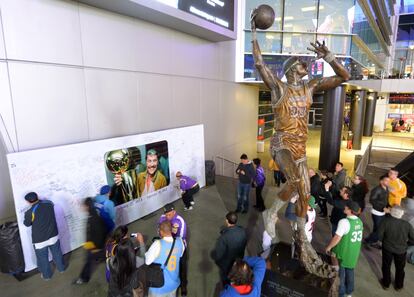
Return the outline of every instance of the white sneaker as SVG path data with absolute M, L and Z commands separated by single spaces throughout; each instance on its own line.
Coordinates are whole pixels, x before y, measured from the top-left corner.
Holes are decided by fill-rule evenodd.
M 195 202 L 193 201 L 190 202 L 191 205 L 195 205 Z
M 184 211 L 194 210 L 193 209 L 193 208 L 191 205 L 190 207 L 186 208 L 188 207 L 184 207 Z
M 352 297 L 352 295 L 346 295 L 346 297 Z

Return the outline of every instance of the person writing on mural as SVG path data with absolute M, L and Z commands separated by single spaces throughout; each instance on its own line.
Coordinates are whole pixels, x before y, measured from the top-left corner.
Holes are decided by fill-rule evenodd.
M 259 14 L 259 9 L 253 9 L 251 16 L 251 20 L 253 51 L 255 66 L 259 72 L 264 83 L 270 90 L 272 107 L 275 115 L 275 133 L 271 140 L 270 148 L 272 156 L 286 177 L 288 183 L 284 187 L 279 196 L 282 201 L 286 201 L 298 193 L 299 198 L 296 204 L 296 213 L 298 217 L 298 232 L 295 232 L 295 237 L 302 249 L 301 260 L 309 272 L 324 277 L 331 276 L 330 269 L 318 269 L 324 264 L 320 259 L 306 238 L 305 231 L 306 214 L 310 195 L 310 185 L 306 157 L 306 144 L 308 132 L 308 119 L 313 93 L 334 88 L 349 80 L 350 76 L 345 68 L 328 49 L 323 42 L 316 41 L 309 50 L 316 53 L 318 59 L 324 59 L 332 68 L 337 76 L 317 78 L 305 82 L 303 78 L 308 75 L 308 64 L 298 57 L 290 57 L 283 63 L 283 73 L 286 77 L 287 83 L 283 82 L 264 62 L 257 39 L 255 18 Z M 277 217 L 277 212 L 283 204 L 276 201 L 270 209 L 266 211 L 264 215 L 266 231 L 274 238 L 276 237 L 275 228 Z
M 162 173 L 158 168 L 159 164 L 159 157 L 157 151 L 153 149 L 147 150 L 146 159 L 146 171 L 139 173 L 136 179 L 136 185 L 135 185 L 139 192 L 139 196 L 144 196 L 152 192 L 154 192 L 166 186 L 167 186 L 167 181 L 165 177 Z M 116 174 L 114 180 L 116 185 L 120 185 L 122 182 L 122 177 L 120 174 Z

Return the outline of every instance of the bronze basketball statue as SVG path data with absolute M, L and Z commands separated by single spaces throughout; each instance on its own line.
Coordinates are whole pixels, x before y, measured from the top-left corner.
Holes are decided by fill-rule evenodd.
M 277 221 L 277 212 L 285 204 L 283 203 L 296 195 L 300 198 L 296 201 L 297 228 L 294 232 L 294 238 L 299 247 L 299 257 L 308 272 L 324 278 L 334 278 L 338 281 L 336 269 L 322 261 L 306 238 L 305 229 L 307 207 L 310 196 L 310 182 L 306 159 L 306 143 L 308 135 L 308 117 L 313 93 L 334 88 L 349 80 L 350 76 L 348 72 L 323 43 L 316 40 L 316 44 L 311 43 L 312 47 L 307 49 L 316 53 L 318 59 L 323 58 L 333 69 L 336 76 L 324 78 L 315 78 L 304 82 L 303 77 L 308 75 L 307 64 L 298 57 L 291 57 L 283 63 L 283 72 L 287 79 L 287 83 L 282 82 L 280 78 L 264 63 L 256 36 L 256 17 L 258 13 L 256 8 L 251 15 L 253 54 L 255 65 L 261 76 L 265 85 L 270 89 L 272 106 L 275 117 L 275 133 L 271 140 L 270 148 L 272 157 L 280 167 L 288 181 L 273 204 L 263 215 L 266 231 L 274 240 L 278 240 L 275 225 Z M 331 296 L 338 294 L 332 289 Z
M 259 6 L 255 9 L 255 15 L 253 19 L 252 17 L 252 21 L 254 18 L 255 26 L 255 27 L 262 30 L 266 30 L 272 26 L 275 19 L 275 13 L 272 7 L 268 5 L 264 4 Z

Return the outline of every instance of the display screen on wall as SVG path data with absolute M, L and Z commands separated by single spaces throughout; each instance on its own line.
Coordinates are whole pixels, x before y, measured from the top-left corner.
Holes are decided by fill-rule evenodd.
M 408 94 L 394 93 L 390 93 L 389 99 L 389 103 L 392 104 L 414 104 L 414 94 Z
M 226 28 L 232 30 L 234 29 L 234 0 L 157 0 L 157 1 L 186 12 L 190 13 L 215 24 Z

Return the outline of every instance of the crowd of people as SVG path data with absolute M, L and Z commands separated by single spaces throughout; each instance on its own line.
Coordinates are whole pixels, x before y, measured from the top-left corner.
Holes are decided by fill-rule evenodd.
M 379 184 L 370 190 L 364 176 L 356 175 L 352 180 L 352 185 L 348 185 L 349 179 L 342 163 L 338 162 L 333 173 L 323 170 L 319 172 L 309 168 L 311 191 L 306 216 L 305 232 L 308 241 L 312 242 L 317 216 L 321 218 L 320 223 L 327 222 L 328 214 L 331 229 L 330 240 L 324 252 L 332 256 L 332 264 L 338 268 L 340 279 L 339 296 L 350 296 L 354 290 L 354 269 L 357 264 L 362 245 L 379 249 L 382 253 L 382 288 L 387 289 L 391 286 L 391 263 L 395 262 L 395 290 L 401 290 L 404 285 L 404 269 L 407 257 L 407 251 L 414 248 L 414 229 L 407 221 L 402 219 L 404 212 L 400 202 L 407 196 L 407 190 L 403 181 L 398 178 L 398 171 L 393 169 L 379 179 Z M 86 240 L 83 246 L 86 252 L 84 264 L 73 284 L 80 285 L 90 282 L 96 263 L 104 262 L 109 297 L 144 296 L 174 297 L 180 292 L 181 296 L 187 296 L 189 247 L 186 222 L 177 212 L 173 203 L 166 204 L 154 230 L 152 241 L 146 242 L 142 233 L 130 233 L 126 225 L 116 226 L 116 211 L 114 203 L 110 200 L 111 186 L 104 185 L 96 197 L 84 199 L 83 208 L 87 215 Z M 256 210 L 260 212 L 266 210 L 262 193 L 266 183 L 266 175 L 260 159 L 249 160 L 244 153 L 236 170 L 238 177 L 236 210 L 228 212 L 224 220 L 224 226 L 210 255 L 220 270 L 221 296 L 259 296 L 266 269 L 266 259 L 270 253 L 263 253 L 256 257 L 244 257 L 248 239 L 245 228 L 237 224 L 239 214 L 248 213 L 251 187 L 256 189 Z M 62 273 L 68 268 L 62 256 L 53 203 L 40 198 L 32 191 L 24 197 L 31 206 L 26 212 L 24 224 L 32 227 L 32 239 L 39 271 L 43 280 L 50 280 L 53 274 L 48 258 L 50 251 L 58 271 Z M 178 171 L 176 176 L 185 210 L 191 210 L 195 204 L 193 196 L 201 189 L 196 181 Z M 364 239 L 364 225 L 359 217 L 366 208 L 366 197 L 368 192 L 373 226 L 370 234 Z M 273 159 L 269 164 L 269 170 L 273 171 L 276 188 L 285 182 L 283 174 Z M 294 225 L 297 219 L 295 209 L 297 194 L 287 204 L 285 216 Z M 263 246 L 272 244 L 264 231 Z

